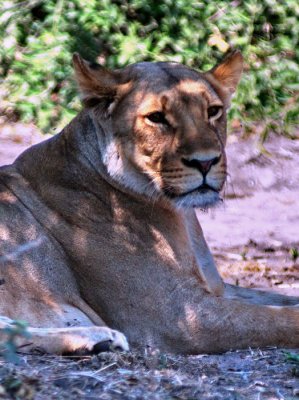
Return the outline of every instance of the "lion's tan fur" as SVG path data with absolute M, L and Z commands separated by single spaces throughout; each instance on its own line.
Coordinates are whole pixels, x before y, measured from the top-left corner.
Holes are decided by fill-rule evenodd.
M 226 112 L 242 71 L 242 56 L 236 52 L 209 72 L 202 74 L 176 63 L 140 63 L 118 71 L 109 71 L 101 67 L 92 68 L 78 56 L 74 56 L 74 65 L 85 108 L 62 132 L 51 139 L 31 148 L 21 155 L 13 165 L 2 168 L 0 174 L 0 312 L 0 327 L 12 322 L 6 318 L 28 320 L 32 327 L 32 347 L 40 347 L 49 352 L 68 352 L 83 349 L 94 350 L 98 342 L 110 340 L 113 346 L 128 349 L 125 338 L 111 327 L 124 333 L 132 345 L 159 347 L 163 351 L 186 353 L 215 352 L 236 348 L 268 345 L 299 346 L 299 318 L 298 299 L 225 285 L 219 275 L 192 207 L 208 207 L 220 200 L 226 174 L 225 142 L 226 138 Z

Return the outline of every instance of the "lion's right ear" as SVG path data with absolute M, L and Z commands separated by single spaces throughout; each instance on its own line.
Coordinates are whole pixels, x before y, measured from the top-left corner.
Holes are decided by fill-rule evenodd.
M 243 68 L 243 63 L 244 63 L 242 54 L 237 49 L 227 55 L 221 63 L 217 65 L 209 71 L 205 73 L 206 77 L 212 79 L 215 83 L 215 81 L 220 84 L 221 88 L 225 90 L 229 99 L 235 91 L 242 74 Z
M 106 69 L 106 68 L 96 64 L 91 64 L 81 58 L 79 54 L 75 53 L 73 56 L 73 64 L 75 72 L 75 77 L 80 89 L 82 101 L 86 106 L 90 107 L 100 103 L 103 99 L 107 99 L 107 104 L 112 103 L 120 91 L 119 89 L 121 85 L 121 77 L 119 73 Z

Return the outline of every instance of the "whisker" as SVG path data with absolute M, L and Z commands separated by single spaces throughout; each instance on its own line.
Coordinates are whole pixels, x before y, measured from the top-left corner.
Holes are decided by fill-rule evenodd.
M 230 187 L 228 186 L 230 185 L 234 197 L 238 197 L 237 196 L 234 183 L 233 182 L 231 179 L 226 179 L 225 184 L 225 190 L 226 192 L 226 188 Z M 231 175 L 228 171 L 227 173 L 227 177 L 231 178 Z M 225 196 L 227 194 L 224 192 Z

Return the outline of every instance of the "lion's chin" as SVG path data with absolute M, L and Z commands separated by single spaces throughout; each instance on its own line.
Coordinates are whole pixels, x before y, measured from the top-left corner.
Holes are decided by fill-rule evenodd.
M 198 208 L 205 209 L 213 207 L 223 200 L 222 199 L 217 191 L 206 189 L 203 190 L 199 189 L 197 190 L 193 190 L 192 192 L 181 195 L 171 197 L 171 201 L 176 207 L 181 208 Z

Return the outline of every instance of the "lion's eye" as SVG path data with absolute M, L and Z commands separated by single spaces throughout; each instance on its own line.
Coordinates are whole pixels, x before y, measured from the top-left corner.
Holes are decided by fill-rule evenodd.
M 150 121 L 154 123 L 161 124 L 169 125 L 168 124 L 168 122 L 163 112 L 154 112 L 149 114 L 145 117 Z
M 208 116 L 209 120 L 211 118 L 215 119 L 219 118 L 222 114 L 223 108 L 220 106 L 212 106 L 208 108 Z

